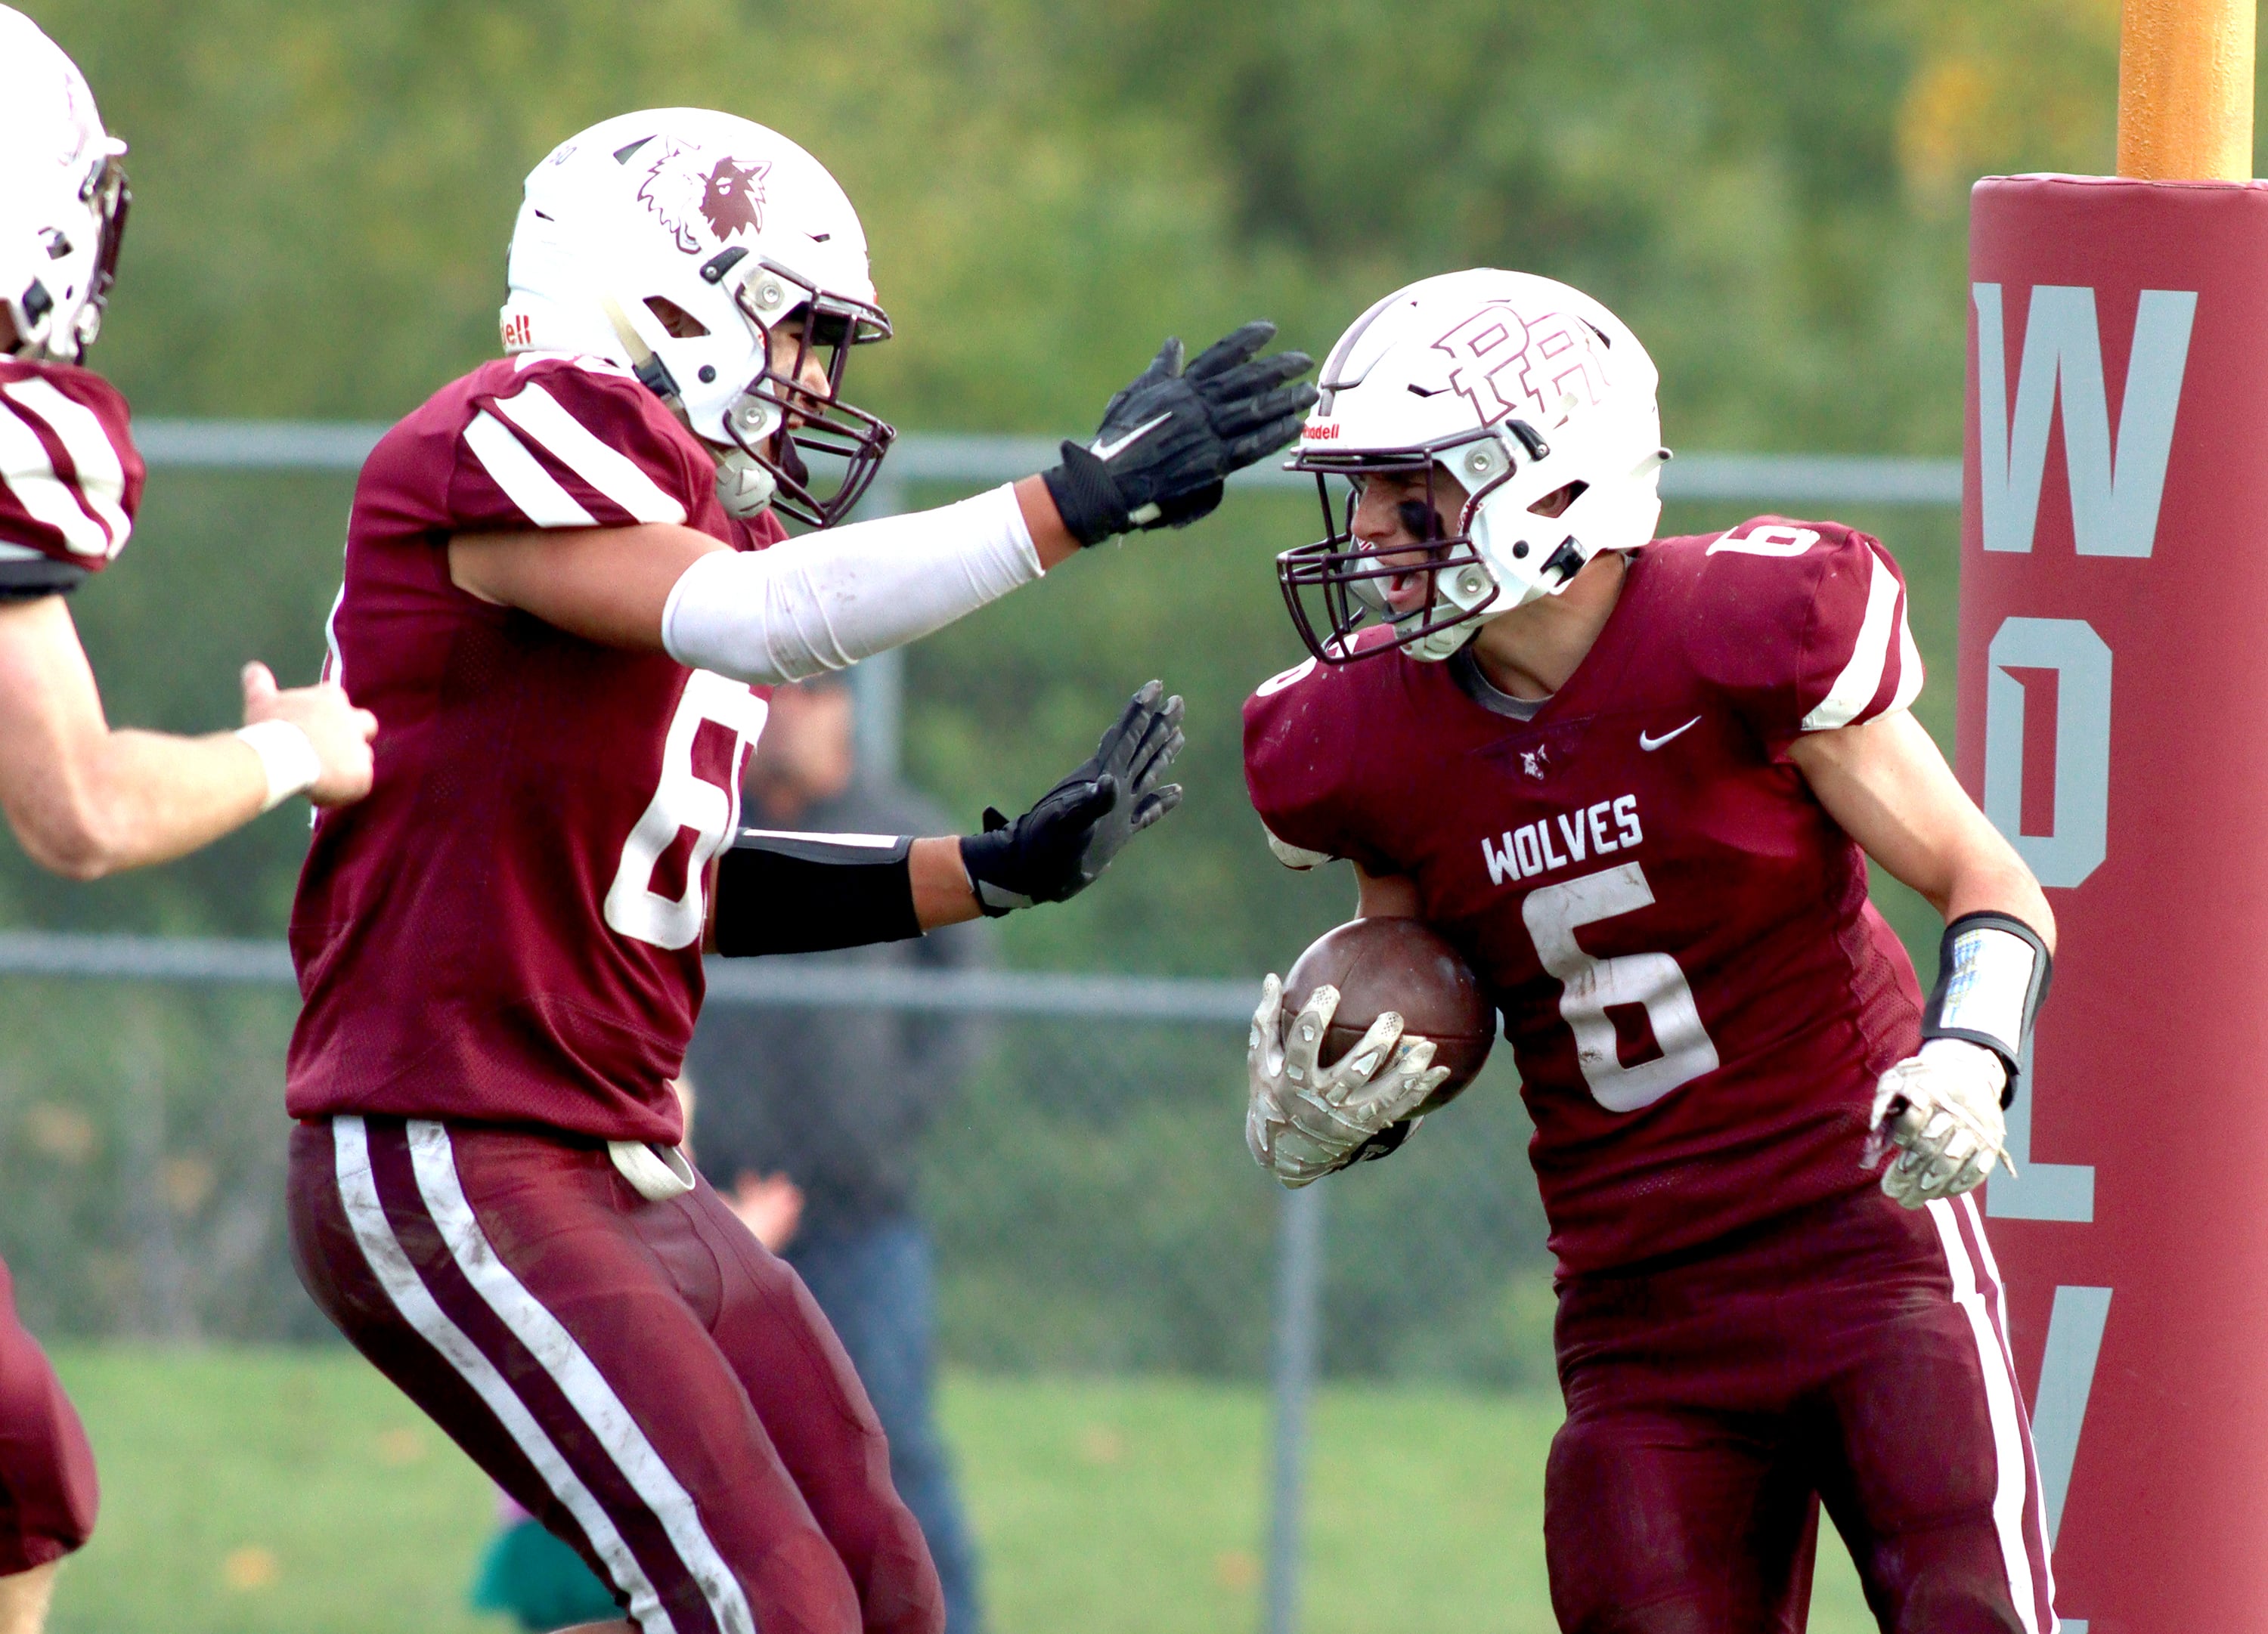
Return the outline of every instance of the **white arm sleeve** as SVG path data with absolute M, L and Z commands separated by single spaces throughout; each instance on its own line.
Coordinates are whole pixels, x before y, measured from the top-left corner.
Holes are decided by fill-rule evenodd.
M 785 682 L 837 669 L 932 632 L 1041 576 L 1042 566 L 1012 488 L 1005 486 L 958 504 L 814 533 L 755 552 L 720 551 L 703 556 L 680 577 L 666 604 L 661 625 L 664 646 L 679 662 L 755 684 Z

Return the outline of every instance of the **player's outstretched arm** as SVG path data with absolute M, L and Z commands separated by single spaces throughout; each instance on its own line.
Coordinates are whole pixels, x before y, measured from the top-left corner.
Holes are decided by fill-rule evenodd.
M 1064 443 L 1057 467 L 950 506 L 826 529 L 756 552 L 737 552 L 687 525 L 665 523 L 457 534 L 448 546 L 452 578 L 460 588 L 490 601 L 519 608 L 585 638 L 630 650 L 666 651 L 683 663 L 755 683 L 777 683 L 831 671 L 932 633 L 1027 583 L 1087 546 L 1124 532 L 1189 524 L 1218 504 L 1226 476 L 1290 442 L 1315 392 L 1295 379 L 1313 366 L 1304 353 L 1259 356 L 1274 327 L 1253 322 L 1220 342 L 1184 369 L 1180 342 L 1169 341 L 1143 375 L 1113 398 L 1093 444 Z
M 2004 1109 L 2012 1101 L 2034 1016 L 2046 992 L 2055 933 L 2052 913 L 2029 870 L 1958 784 L 1933 741 L 1907 711 L 1898 710 L 1872 720 L 1797 739 L 1790 754 L 1828 813 L 1887 871 L 1929 900 L 1948 920 L 1936 984 L 1924 1009 L 1920 1050 L 1891 1068 L 1878 1085 L 1873 1115 L 1879 1140 L 1869 1162 L 1889 1146 L 1899 1150 L 1881 1181 L 1885 1192 L 1910 1208 L 1970 1191 L 2006 1159 Z
M 819 951 L 909 938 L 939 926 L 1073 897 L 1094 881 L 1135 835 L 1156 823 L 1180 804 L 1182 787 L 1163 778 L 1183 746 L 1183 701 L 1152 680 L 1134 696 L 1089 758 L 1013 821 L 988 807 L 981 833 L 961 837 L 914 838 L 745 830 L 718 860 L 712 901 L 711 950 L 727 956 Z
M 26 852 L 44 867 L 81 880 L 177 857 L 207 844 L 295 793 L 308 792 L 320 804 L 341 804 L 360 798 L 370 787 L 375 720 L 331 685 L 280 692 L 264 665 L 246 667 L 245 729 L 195 738 L 111 727 L 63 599 L 49 597 L 0 604 L 0 805 Z

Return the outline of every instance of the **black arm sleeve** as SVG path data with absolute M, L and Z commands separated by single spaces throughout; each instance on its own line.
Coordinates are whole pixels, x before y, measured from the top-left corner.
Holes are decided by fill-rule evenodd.
M 814 834 L 744 829 L 718 863 L 714 924 L 717 952 L 729 957 L 822 951 L 911 938 L 922 934 L 912 897 L 909 837 Z
M 75 563 L 38 556 L 0 560 L 0 601 L 28 600 L 73 592 L 91 575 L 86 569 Z

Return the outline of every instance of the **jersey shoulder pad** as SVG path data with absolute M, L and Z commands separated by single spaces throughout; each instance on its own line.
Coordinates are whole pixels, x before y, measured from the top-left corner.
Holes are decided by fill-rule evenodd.
M 1293 867 L 1307 867 L 1331 858 L 1350 858 L 1367 865 L 1375 850 L 1368 842 L 1361 797 L 1366 783 L 1363 757 L 1366 746 L 1393 733 L 1377 717 L 1382 683 L 1402 658 L 1388 656 L 1330 666 L 1311 659 L 1263 682 L 1243 706 L 1245 771 L 1248 794 L 1278 859 Z
M 1664 554 L 1687 581 L 1683 622 L 1686 658 L 1700 678 L 1724 692 L 1771 745 L 1780 746 L 1804 733 L 1852 725 L 1911 705 L 1923 684 L 1923 668 L 1908 622 L 1904 579 L 1893 557 L 1877 539 L 1840 524 L 1765 515 L 1716 534 L 1663 541 Z
M 446 510 L 453 531 L 628 526 L 641 523 L 703 523 L 713 506 L 714 464 L 698 441 L 628 372 L 599 358 L 521 353 L 482 366 L 453 393 L 453 439 Z
M 112 561 L 127 542 L 142 493 L 145 466 L 131 438 L 127 402 L 109 382 L 82 368 L 0 358 L 0 595 L 16 599 L 68 590 Z

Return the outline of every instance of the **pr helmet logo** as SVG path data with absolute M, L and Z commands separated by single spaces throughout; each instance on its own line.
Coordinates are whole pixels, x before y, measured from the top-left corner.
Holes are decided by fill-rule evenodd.
M 1432 344 L 1452 360 L 1447 384 L 1472 404 L 1485 426 L 1515 415 L 1548 427 L 1563 423 L 1567 409 L 1580 401 L 1596 404 L 1605 394 L 1600 358 L 1591 333 L 1578 319 L 1555 312 L 1526 320 L 1508 304 L 1491 303 L 1462 321 Z

